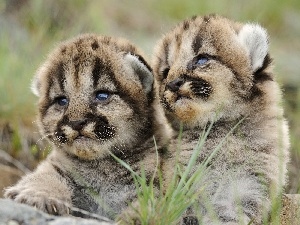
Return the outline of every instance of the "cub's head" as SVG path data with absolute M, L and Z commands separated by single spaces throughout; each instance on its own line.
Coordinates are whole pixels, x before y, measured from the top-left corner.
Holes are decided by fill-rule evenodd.
M 140 51 L 126 40 L 88 34 L 65 42 L 59 45 L 56 50 L 49 55 L 46 61 L 39 69 L 32 83 L 32 90 L 39 98 L 39 126 L 42 133 L 60 150 L 84 159 L 93 159 L 105 156 L 109 150 L 117 151 L 121 154 L 129 154 L 125 149 L 131 149 L 153 135 L 152 114 L 151 106 L 153 99 L 153 76 L 150 68 L 141 55 Z
M 203 17 L 194 17 L 179 24 L 162 38 L 157 45 L 154 53 L 153 64 L 154 73 L 159 83 L 159 95 L 166 112 L 169 121 L 177 128 L 181 121 L 185 127 L 203 126 L 209 121 L 217 115 L 217 119 L 227 120 L 234 120 L 245 114 L 250 113 L 248 106 L 264 93 L 260 86 L 263 81 L 272 79 L 266 71 L 270 64 L 270 59 L 268 55 L 268 37 L 266 31 L 260 26 L 256 24 L 240 24 L 219 16 L 211 15 Z

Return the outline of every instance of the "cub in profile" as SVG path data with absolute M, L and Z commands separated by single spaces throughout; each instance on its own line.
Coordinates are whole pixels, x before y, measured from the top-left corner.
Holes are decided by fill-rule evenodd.
M 160 109 L 156 101 L 151 69 L 144 59 L 140 50 L 126 40 L 91 34 L 86 34 L 60 44 L 48 57 L 46 61 L 39 69 L 33 81 L 32 90 L 39 97 L 38 108 L 38 120 L 40 131 L 51 143 L 53 148 L 51 153 L 45 161 L 41 163 L 34 172 L 24 177 L 14 186 L 6 189 L 5 196 L 19 202 L 28 204 L 46 212 L 57 215 L 72 214 L 78 216 L 84 216 L 81 212 L 73 211 L 74 207 L 114 219 L 135 197 L 135 186 L 130 172 L 116 161 L 109 153 L 112 153 L 130 165 L 136 171 L 142 165 L 149 174 L 156 164 L 156 156 L 153 138 L 155 134 L 162 142 L 165 134 L 163 122 L 156 115 Z
M 200 164 L 212 153 L 215 148 L 239 121 L 243 120 L 239 126 L 230 134 L 221 148 L 213 158 L 202 184 L 203 193 L 199 199 L 196 215 L 201 214 L 203 224 L 248 224 L 251 220 L 256 224 L 262 223 L 264 213 L 270 210 L 271 198 L 276 196 L 282 189 L 286 182 L 286 170 L 289 152 L 288 126 L 283 116 L 283 109 L 281 105 L 281 91 L 273 73 L 268 46 L 268 36 L 266 30 L 259 25 L 250 23 L 242 24 L 217 15 L 211 15 L 202 17 L 198 16 L 184 21 L 179 24 L 162 38 L 157 45 L 154 53 L 153 64 L 154 73 L 159 83 L 159 95 L 168 120 L 177 132 L 183 123 L 182 144 L 182 150 L 178 159 L 184 165 L 191 155 L 201 133 L 209 124 L 213 123 L 212 128 L 198 158 Z M 175 157 L 165 159 L 163 170 L 167 180 L 171 177 Z

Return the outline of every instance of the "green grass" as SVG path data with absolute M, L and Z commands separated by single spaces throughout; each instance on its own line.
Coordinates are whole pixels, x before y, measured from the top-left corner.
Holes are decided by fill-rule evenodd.
M 60 41 L 84 32 L 92 32 L 125 37 L 144 49 L 150 58 L 154 44 L 160 37 L 164 33 L 179 21 L 193 15 L 213 13 L 218 13 L 240 21 L 255 21 L 266 27 L 270 34 L 271 56 L 274 57 L 276 74 L 283 87 L 286 88 L 284 105 L 286 109 L 286 115 L 289 121 L 291 137 L 291 149 L 290 184 L 287 191 L 293 193 L 300 193 L 300 144 L 299 140 L 300 134 L 300 78 L 299 74 L 300 48 L 300 0 L 266 0 L 262 1 L 258 0 L 247 1 L 221 0 L 212 1 L 208 0 L 194 1 L 166 0 L 162 1 L 154 0 L 145 1 L 129 0 L 122 1 L 116 0 L 91 0 L 87 1 L 77 0 L 72 1 L 54 0 L 45 1 L 35 0 L 28 0 L 18 8 L 11 7 L 11 3 L 16 1 L 5 0 L 0 2 L 0 124 L 10 123 L 15 131 L 21 126 L 33 126 L 32 122 L 35 118 L 36 108 L 35 102 L 37 100 L 29 90 L 31 80 L 37 68 L 43 61 L 50 50 Z M 16 145 L 18 151 L 23 152 L 22 145 Z
M 202 218 L 197 201 L 204 190 L 205 186 L 203 179 L 205 175 L 210 168 L 208 165 L 213 158 L 220 149 L 227 138 L 243 121 L 242 118 L 215 148 L 209 157 L 199 164 L 196 163 L 198 157 L 211 130 L 213 123 L 211 123 L 207 130 L 202 132 L 199 138 L 197 145 L 194 147 L 193 152 L 188 163 L 184 168 L 176 161 L 172 178 L 168 184 L 166 184 L 163 176 L 160 172 L 158 161 L 158 151 L 157 153 L 157 162 L 156 169 L 151 179 L 147 178 L 144 170 L 136 172 L 127 164 L 111 153 L 112 157 L 131 172 L 135 182 L 137 193 L 137 201 L 132 204 L 130 213 L 124 214 L 118 224 L 166 225 L 178 224 L 180 220 L 184 217 L 186 211 L 192 206 L 194 210 L 194 215 L 202 225 Z M 271 195 L 271 209 L 270 214 L 264 213 L 264 225 L 273 224 L 273 225 L 280 224 L 280 212 L 282 207 L 281 200 L 282 196 L 277 194 Z M 207 209 L 210 216 L 217 223 L 217 215 L 208 199 L 202 198 L 202 203 Z M 178 138 L 178 144 L 176 154 L 177 158 L 181 147 L 181 139 L 182 129 Z M 239 208 L 242 215 L 242 206 L 237 204 L 237 208 Z M 247 225 L 253 224 L 252 219 Z M 157 148 L 156 143 L 154 139 L 156 150 Z
M 203 132 L 199 139 L 197 146 L 195 148 L 186 168 L 182 172 L 182 169 L 178 163 L 176 163 L 171 181 L 166 187 L 164 184 L 164 180 L 159 168 L 158 167 L 158 151 L 157 154 L 157 161 L 156 170 L 149 182 L 145 172 L 142 168 L 140 174 L 132 170 L 130 166 L 111 153 L 112 156 L 121 164 L 130 171 L 135 181 L 137 193 L 137 203 L 138 207 L 132 205 L 132 213 L 125 217 L 126 224 L 135 224 L 134 221 L 139 221 L 141 225 L 159 225 L 176 224 L 187 209 L 195 203 L 199 195 L 203 191 L 198 189 L 201 179 L 205 173 L 207 165 L 211 159 L 211 156 L 201 164 L 196 166 L 198 168 L 193 174 L 192 171 L 195 166 L 197 158 L 202 148 L 212 126 L 211 124 L 207 131 Z M 212 156 L 218 151 L 222 143 L 220 144 L 211 155 Z M 179 151 L 181 138 L 179 134 L 178 152 Z M 155 184 L 155 179 L 158 179 L 159 186 Z M 157 150 L 155 139 L 154 139 L 156 150 Z
M 293 24 L 298 17 L 299 20 L 300 2 L 295 0 L 282 1 L 266 0 L 262 2 L 258 0 L 248 1 L 219 0 L 213 1 L 188 1 L 170 0 L 160 1 L 156 0 L 146 1 L 127 1 L 123 2 L 115 1 L 82 1 L 78 0 L 72 1 L 48 1 L 30 0 L 18 10 L 9 12 L 5 11 L 5 2 L 0 8 L 2 22 L 0 36 L 0 69 L 1 73 L 0 86 L 0 118 L 10 120 L 19 117 L 23 119 L 34 114 L 33 103 L 35 99 L 30 92 L 29 85 L 34 73 L 48 53 L 58 42 L 83 32 L 93 32 L 126 37 L 135 42 L 151 54 L 152 48 L 156 40 L 163 33 L 179 20 L 198 14 L 218 13 L 242 21 L 256 21 L 264 24 L 271 33 L 271 38 L 273 32 L 276 39 L 280 36 L 284 41 L 284 37 L 289 37 L 293 35 L 294 29 L 298 27 Z M 293 32 L 288 32 L 289 27 L 293 28 Z M 9 1 L 5 1 L 7 5 Z
M 175 19 L 181 20 L 187 18 L 187 16 L 202 14 L 217 13 L 222 15 L 229 16 L 234 19 L 241 21 L 249 21 L 250 18 L 259 22 L 267 25 L 273 29 L 280 27 L 284 24 L 284 14 L 288 11 L 295 11 L 300 9 L 300 2 L 296 0 L 281 1 L 279 0 L 263 0 L 265 1 L 255 0 L 249 1 L 245 0 L 237 1 L 233 0 L 197 1 L 187 1 L 183 4 L 182 0 L 164 0 L 166 1 L 153 0 L 151 6 L 156 10 L 160 12 L 165 15 L 170 16 Z
M 1 34 L 1 38 L 0 47 L 0 66 L 1 70 L 0 89 L 1 102 L 0 111 L 0 118 L 15 119 L 19 116 L 22 118 L 26 118 L 26 116 L 30 116 L 34 111 L 32 102 L 35 101 L 30 94 L 28 85 L 24 85 L 30 83 L 30 78 L 29 74 L 33 74 L 34 68 L 28 57 L 24 54 L 24 49 L 20 49 L 23 47 L 18 45 L 17 49 L 10 49 L 9 47 L 8 34 Z M 20 63 L 21 60 L 24 63 Z

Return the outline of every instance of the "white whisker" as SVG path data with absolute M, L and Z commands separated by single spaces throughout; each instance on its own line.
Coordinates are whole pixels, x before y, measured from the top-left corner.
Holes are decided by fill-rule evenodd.
M 40 138 L 36 141 L 36 145 L 37 144 L 43 140 L 53 134 L 48 134 L 46 135 L 45 135 Z

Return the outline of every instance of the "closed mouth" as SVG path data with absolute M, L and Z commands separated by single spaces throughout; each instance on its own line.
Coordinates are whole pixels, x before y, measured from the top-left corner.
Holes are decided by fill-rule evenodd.
M 74 141 L 77 140 L 86 140 L 90 139 L 90 138 L 84 135 L 81 134 L 77 136 L 74 140 Z
M 191 97 L 184 95 L 178 94 L 176 99 L 175 102 L 182 99 L 193 99 Z
M 168 98 L 164 97 L 162 101 L 164 108 L 168 110 L 169 111 L 173 111 L 174 109 L 172 105 L 176 104 L 179 100 L 191 100 L 193 99 L 189 96 L 177 93 L 172 92 L 173 96 L 170 98 Z

